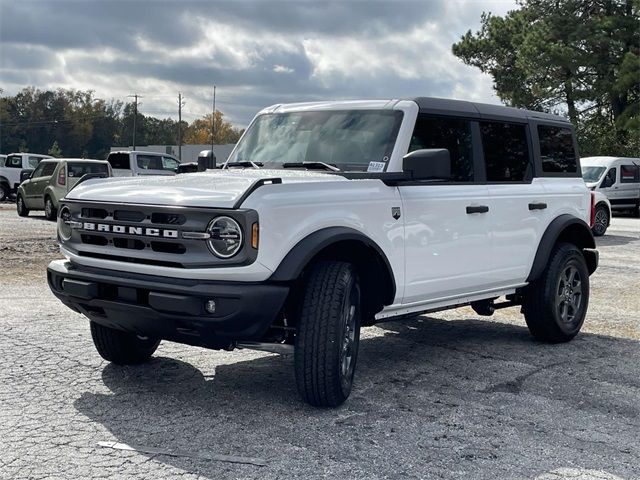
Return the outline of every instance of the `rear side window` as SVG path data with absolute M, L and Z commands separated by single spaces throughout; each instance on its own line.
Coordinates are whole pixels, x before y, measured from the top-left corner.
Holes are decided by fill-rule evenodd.
M 538 125 L 538 132 L 543 172 L 552 173 L 574 173 L 578 172 L 576 153 L 574 148 L 572 132 L 567 128 L 545 125 Z
M 19 155 L 12 155 L 8 156 L 5 162 L 5 167 L 12 168 L 22 168 L 22 157 Z
M 530 157 L 527 138 L 526 126 L 499 122 L 481 122 L 480 127 L 482 136 L 487 182 L 517 182 L 526 180 L 530 162 Z
M 640 182 L 640 167 L 636 165 L 621 165 L 620 167 L 621 171 L 620 175 L 621 183 L 636 183 Z
M 68 163 L 67 169 L 67 173 L 70 178 L 78 178 L 83 176 L 86 174 L 99 174 L 101 173 L 108 174 L 108 166 L 105 164 L 72 162 L 74 163 Z
M 137 164 L 140 169 L 151 170 L 163 170 L 162 157 L 158 156 L 146 155 L 137 155 Z
M 107 160 L 110 164 L 113 169 L 130 169 L 129 153 L 113 153 L 108 156 Z
M 57 164 L 58 163 L 52 163 L 46 162 L 48 163 L 45 163 L 42 169 L 40 176 L 45 177 L 51 176 L 54 172 L 56 168 Z
M 449 152 L 451 160 L 451 180 L 458 182 L 470 182 L 474 180 L 474 167 L 471 128 L 470 121 L 435 117 L 419 116 L 410 143 L 409 152 L 422 149 L 446 148 Z

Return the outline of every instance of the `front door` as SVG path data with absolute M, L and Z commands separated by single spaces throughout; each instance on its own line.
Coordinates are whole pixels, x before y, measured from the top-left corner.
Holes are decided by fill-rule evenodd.
M 488 186 L 476 182 L 477 154 L 473 147 L 473 122 L 462 119 L 421 115 L 417 120 L 409 151 L 432 148 L 446 148 L 450 152 L 452 166 L 451 179 L 446 182 L 419 182 L 400 186 L 405 232 L 405 289 L 403 304 L 423 304 L 488 288 L 487 277 L 491 270 L 491 246 L 489 220 L 491 212 L 487 211 L 489 199 Z

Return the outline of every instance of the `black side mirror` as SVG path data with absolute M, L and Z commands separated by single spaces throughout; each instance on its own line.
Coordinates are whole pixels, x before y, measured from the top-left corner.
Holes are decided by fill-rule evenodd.
M 413 180 L 449 180 L 451 177 L 451 163 L 450 154 L 447 149 L 421 149 L 409 153 L 403 157 L 403 171 L 409 173 Z
M 21 183 L 28 179 L 32 178 L 32 177 L 34 170 L 22 170 L 20 174 L 20 181 Z

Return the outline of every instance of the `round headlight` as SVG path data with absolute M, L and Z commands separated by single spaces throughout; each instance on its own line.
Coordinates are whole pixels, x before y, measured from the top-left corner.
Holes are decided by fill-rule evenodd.
M 224 216 L 220 216 L 211 221 L 207 228 L 207 232 L 211 235 L 207 242 L 210 249 L 215 255 L 221 258 L 229 258 L 235 255 L 242 247 L 243 237 L 241 227 L 234 219 Z
M 68 207 L 64 206 L 60 211 L 57 222 L 58 222 L 58 232 L 62 240 L 68 241 L 71 238 L 72 230 L 69 224 L 72 218 L 71 213 Z

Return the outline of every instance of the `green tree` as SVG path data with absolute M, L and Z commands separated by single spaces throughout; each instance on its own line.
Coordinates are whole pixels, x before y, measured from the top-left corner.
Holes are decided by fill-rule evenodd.
M 469 31 L 452 47 L 453 53 L 465 62 L 492 76 L 496 93 L 506 103 L 513 106 L 555 112 L 565 112 L 577 127 L 583 154 L 621 154 L 639 156 L 640 118 L 639 66 L 640 42 L 640 0 L 520 0 L 517 8 L 503 17 L 482 13 L 480 30 L 474 33 Z
M 62 156 L 62 151 L 59 146 L 57 140 L 56 140 L 49 149 L 47 154 L 57 158 L 58 158 Z

